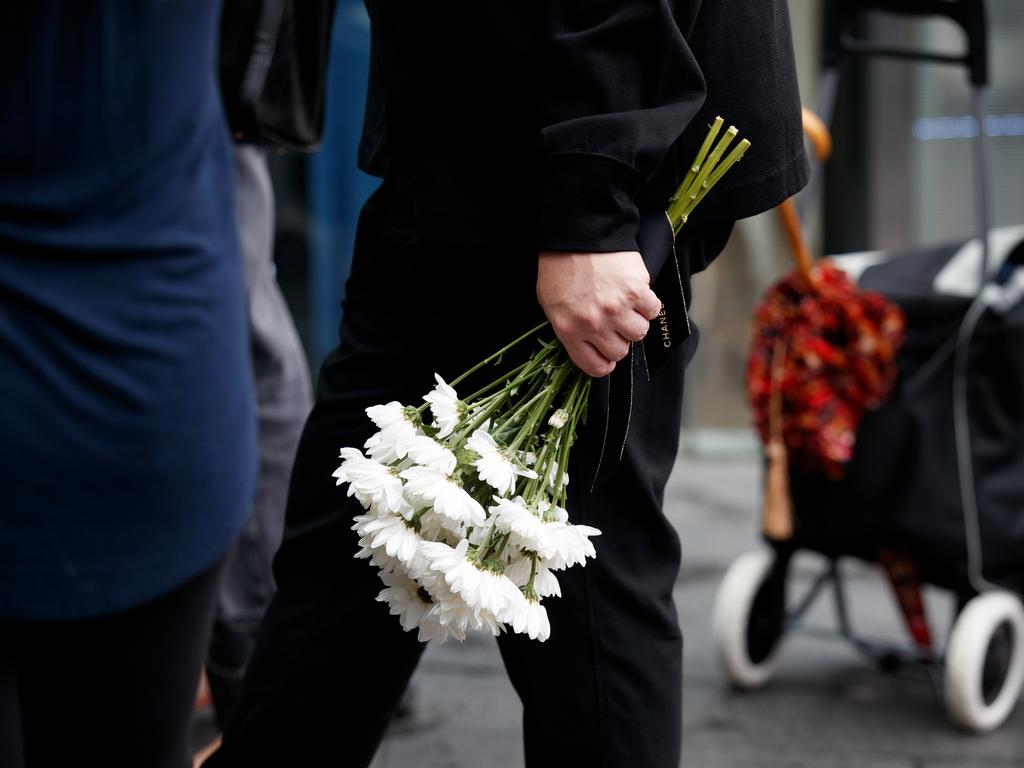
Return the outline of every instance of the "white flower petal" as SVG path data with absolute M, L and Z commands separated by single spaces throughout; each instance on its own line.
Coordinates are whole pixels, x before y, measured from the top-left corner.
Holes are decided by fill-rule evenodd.
M 434 424 L 439 430 L 438 437 L 443 438 L 447 437 L 452 433 L 466 413 L 466 406 L 458 398 L 456 391 L 442 379 L 440 375 L 435 373 L 435 379 L 437 383 L 434 389 L 423 398 L 430 405 L 430 409 L 434 417 Z
M 467 446 L 479 456 L 473 463 L 481 480 L 489 484 L 502 495 L 508 495 L 515 487 L 518 477 L 537 478 L 536 472 L 511 459 L 507 452 L 500 448 L 494 438 L 484 428 L 477 428 L 467 441 Z
M 526 507 L 521 497 L 510 500 L 495 496 L 494 500 L 496 504 L 488 509 L 501 532 L 513 534 L 509 543 L 522 548 L 539 552 L 546 548 L 547 544 L 545 538 L 545 525 L 539 516 Z
M 506 622 L 521 608 L 525 598 L 517 587 L 505 576 L 478 568 L 476 564 L 467 559 L 468 541 L 464 539 L 455 550 L 442 544 L 424 543 L 420 549 L 431 563 L 431 569 L 441 574 L 454 595 L 458 595 L 475 614 L 489 614 L 498 623 Z
M 556 577 L 543 563 L 538 563 L 534 579 L 534 590 L 539 597 L 561 597 L 561 589 Z M 532 559 L 528 556 L 514 558 L 505 571 L 505 575 L 519 587 L 527 586 L 532 568 Z
M 416 464 L 438 470 L 446 475 L 451 475 L 457 465 L 457 460 L 453 452 L 432 438 L 424 435 L 416 435 L 408 442 L 408 455 Z
M 433 607 L 433 602 L 424 601 L 419 585 L 406 574 L 396 571 L 389 572 L 381 571 L 378 576 L 386 586 L 377 596 L 377 601 L 387 603 L 391 614 L 399 617 L 403 630 L 410 631 L 415 628 L 420 628 L 428 613 Z
M 550 635 L 550 624 L 546 610 L 539 601 L 525 600 L 510 621 L 513 629 L 516 633 L 527 634 L 530 638 L 544 642 Z
M 544 547 L 538 551 L 545 565 L 552 570 L 561 570 L 578 564 L 585 565 L 586 559 L 596 557 L 596 552 L 590 538 L 601 534 L 598 529 L 582 525 L 570 525 L 560 522 L 546 523 Z
M 569 413 L 563 409 L 558 409 L 552 413 L 548 420 L 548 425 L 556 429 L 560 429 L 564 427 L 568 421 Z
M 352 527 L 360 536 L 361 552 L 356 554 L 363 557 L 383 553 L 388 559 L 397 561 L 408 567 L 417 555 L 421 539 L 407 519 L 398 514 L 380 511 L 376 514 L 357 516 Z
M 348 495 L 353 496 L 366 508 L 372 507 L 394 512 L 406 510 L 409 506 L 403 495 L 403 488 L 401 479 L 393 474 L 388 466 L 367 458 L 355 448 L 342 448 L 341 453 L 342 463 L 333 474 L 338 484 L 349 483 Z
M 434 511 L 457 522 L 469 525 L 482 525 L 486 519 L 486 515 L 481 505 L 443 473 L 428 467 L 415 466 L 404 470 L 400 474 L 406 481 L 405 491 L 413 502 L 432 507 Z
M 406 457 L 410 441 L 420 433 L 417 425 L 410 420 L 407 407 L 396 401 L 385 404 L 368 407 L 365 412 L 380 430 L 370 437 L 364 445 L 372 459 L 388 464 Z

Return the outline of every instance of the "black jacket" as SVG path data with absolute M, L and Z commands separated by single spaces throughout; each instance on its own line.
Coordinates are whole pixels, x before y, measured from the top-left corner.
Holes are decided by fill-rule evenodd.
M 753 144 L 745 159 L 701 205 L 691 222 L 735 220 L 774 206 L 803 186 L 807 172 L 786 0 L 551 0 L 411 2 L 407 0 L 367 0 L 372 22 L 371 76 L 360 161 L 363 170 L 389 178 L 394 192 L 393 227 L 422 241 L 483 245 L 497 241 L 554 250 L 605 251 L 635 249 L 639 213 L 664 208 L 715 114 L 736 125 Z

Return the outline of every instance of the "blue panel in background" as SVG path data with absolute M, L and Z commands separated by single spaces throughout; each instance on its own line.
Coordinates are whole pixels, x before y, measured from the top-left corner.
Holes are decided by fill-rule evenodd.
M 362 0 L 339 0 L 333 29 L 328 75 L 324 139 L 319 151 L 308 158 L 308 170 L 310 226 L 309 257 L 310 360 L 315 371 L 323 358 L 336 344 L 345 281 L 350 269 L 356 225 L 360 209 L 380 181 L 356 169 L 356 159 L 365 101 L 369 59 L 369 21 Z

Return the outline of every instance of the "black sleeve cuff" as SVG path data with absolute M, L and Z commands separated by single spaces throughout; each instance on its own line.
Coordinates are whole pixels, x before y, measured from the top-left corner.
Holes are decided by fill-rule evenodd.
M 548 157 L 545 163 L 539 226 L 538 249 L 542 251 L 591 252 L 637 251 L 637 234 L 639 226 L 639 214 L 632 198 L 644 179 L 635 170 L 615 160 L 597 155 L 579 154 L 561 154 Z

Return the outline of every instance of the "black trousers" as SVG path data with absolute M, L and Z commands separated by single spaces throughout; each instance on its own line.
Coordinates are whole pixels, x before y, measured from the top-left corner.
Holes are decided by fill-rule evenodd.
M 279 589 L 269 608 L 243 685 L 242 698 L 225 734 L 223 747 L 205 764 L 210 768 L 269 766 L 353 768 L 368 765 L 424 648 L 374 597 L 383 588 L 372 566 L 352 557 L 358 545 L 350 520 L 360 509 L 331 478 L 341 446 L 361 446 L 374 429 L 363 411 L 369 405 L 396 400 L 412 405 L 431 388 L 435 370 L 449 379 L 543 319 L 535 298 L 536 254 L 498 246 L 489 250 L 391 243 L 381 233 L 386 188 L 364 208 L 345 303 L 340 345 L 321 367 L 316 405 L 306 425 L 293 472 L 284 542 L 274 565 Z M 551 638 L 543 644 L 509 633 L 498 640 L 508 674 L 523 703 L 527 766 L 534 768 L 571 765 L 676 768 L 680 757 L 682 639 L 672 598 L 680 561 L 679 539 L 662 513 L 663 491 L 677 452 L 684 364 L 679 355 L 649 383 L 638 358 L 630 437 L 617 475 L 592 494 L 589 487 L 600 449 L 607 391 L 600 382 L 592 398 L 590 418 L 574 451 L 569 511 L 574 521 L 601 528 L 595 561 L 559 574 L 564 597 L 546 600 L 552 627 Z
M 0 623 L 0 765 L 4 768 L 54 768 L 58 766 L 95 766 L 133 768 L 184 768 L 191 765 L 191 718 L 222 566 L 220 562 L 171 593 L 128 611 L 104 617 L 68 621 Z

